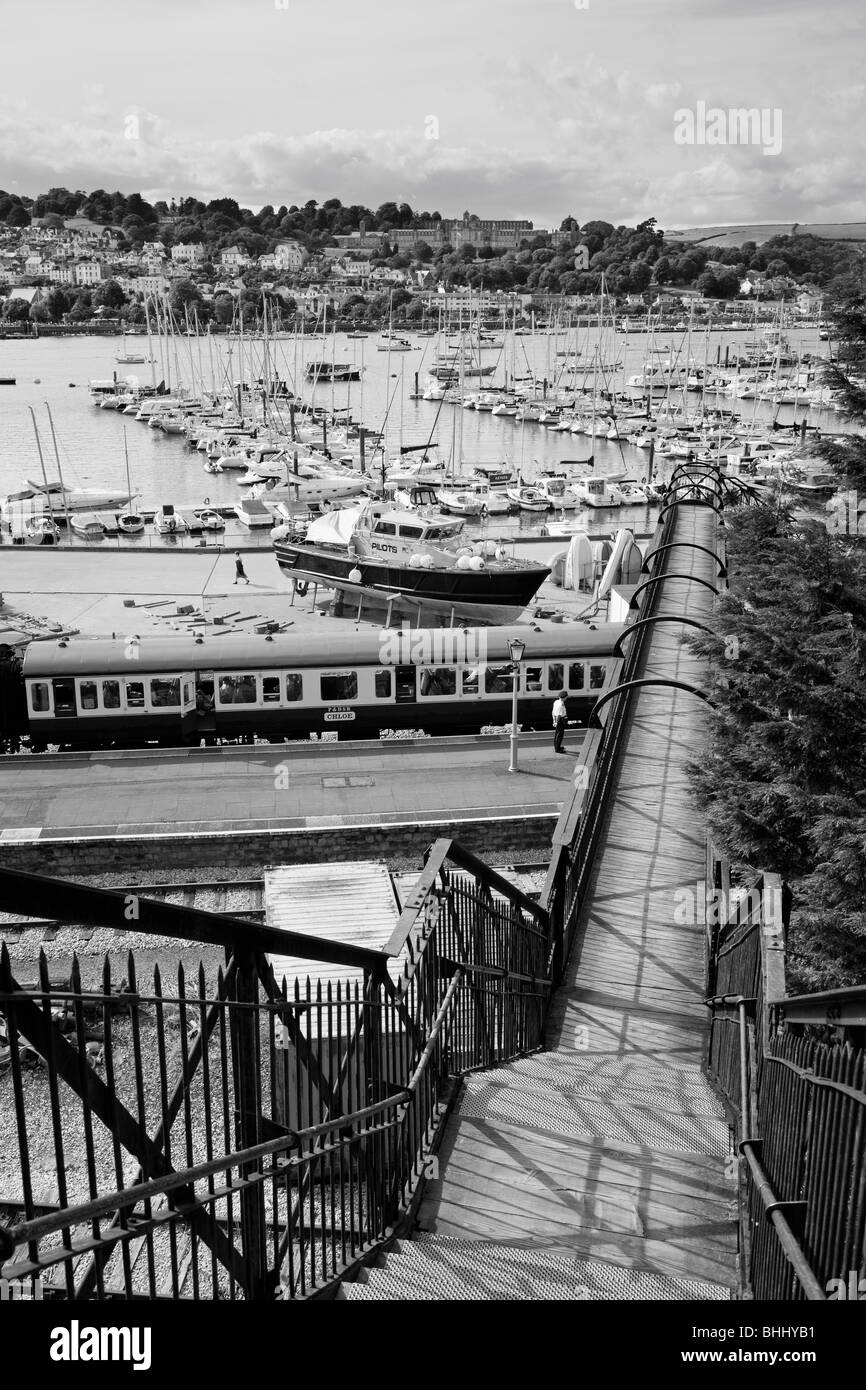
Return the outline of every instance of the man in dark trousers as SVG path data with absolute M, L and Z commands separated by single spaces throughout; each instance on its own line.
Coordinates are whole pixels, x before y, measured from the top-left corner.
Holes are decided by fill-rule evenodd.
M 557 754 L 565 752 L 562 746 L 564 735 L 568 721 L 566 702 L 567 696 L 567 691 L 563 689 L 559 693 L 553 705 L 554 750 Z
M 241 579 L 248 585 L 250 582 L 245 572 L 242 560 L 239 552 L 235 552 L 236 577 L 234 582 L 235 586 Z

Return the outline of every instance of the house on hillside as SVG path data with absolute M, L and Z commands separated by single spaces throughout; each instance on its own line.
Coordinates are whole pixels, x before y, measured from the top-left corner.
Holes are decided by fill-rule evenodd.
M 277 242 L 274 251 L 274 265 L 277 270 L 284 271 L 299 271 L 305 264 L 308 259 L 308 253 L 296 240 L 285 239 Z

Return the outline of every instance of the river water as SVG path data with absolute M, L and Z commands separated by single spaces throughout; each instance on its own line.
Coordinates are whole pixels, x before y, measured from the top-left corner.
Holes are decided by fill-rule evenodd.
M 132 373 L 149 385 L 152 376 L 204 389 L 261 373 L 261 351 L 222 336 L 203 342 L 180 337 L 153 366 L 118 366 L 113 358 L 121 351 L 121 338 L 99 336 L 0 341 L 0 377 L 15 377 L 16 385 L 0 387 L 0 496 L 22 487 L 22 479 L 42 477 L 31 409 L 35 415 L 49 479 L 58 475 L 45 403 L 52 413 L 65 483 L 84 488 L 123 488 L 125 482 L 124 429 L 126 436 L 132 485 L 143 508 L 170 502 L 177 506 L 230 505 L 240 497 L 235 473 L 205 474 L 202 455 L 189 449 L 183 436 L 167 436 L 129 417 L 96 408 L 89 399 L 88 381 Z M 536 424 L 411 398 L 417 372 L 423 384 L 441 341 L 410 335 L 411 352 L 377 351 L 380 335 L 372 332 L 366 339 L 283 337 L 271 344 L 270 373 L 280 375 L 297 394 L 324 407 L 346 408 L 371 429 L 385 430 L 389 452 L 396 454 L 400 445 L 437 441 L 443 459 L 456 459 L 468 473 L 476 461 L 509 462 L 531 480 L 539 467 L 587 457 L 592 447 L 588 436 L 553 433 Z M 571 334 L 505 335 L 504 348 L 485 349 L 482 359 L 497 368 L 484 382 L 467 382 L 467 391 L 532 374 L 564 387 L 575 380 L 563 372 L 571 362 L 592 360 L 595 329 Z M 646 334 L 633 333 L 617 337 L 617 354 L 624 366 L 599 378 L 599 389 L 616 390 L 649 359 L 651 347 Z M 640 479 L 646 472 L 646 454 L 628 444 L 595 440 L 596 469 Z M 321 358 L 363 365 L 362 383 L 311 386 L 302 379 L 306 362 Z M 692 338 L 691 358 L 712 365 L 743 348 L 750 334 L 727 332 Z M 686 334 L 680 330 L 654 339 L 655 361 L 686 360 Z M 806 352 L 827 351 L 812 328 L 787 334 L 792 346 Z M 759 422 L 773 417 L 771 406 L 739 402 L 744 419 Z M 811 413 L 809 421 L 831 431 L 844 429 L 840 415 Z M 606 513 L 607 524 L 640 524 L 640 516 Z M 539 526 L 538 515 L 507 524 L 524 529 Z M 784 424 L 794 419 L 793 408 L 781 408 L 776 417 Z M 560 355 L 578 346 L 581 358 Z M 146 338 L 126 340 L 143 350 Z M 689 392 L 689 406 L 699 399 Z M 507 523 L 497 517 L 497 531 Z

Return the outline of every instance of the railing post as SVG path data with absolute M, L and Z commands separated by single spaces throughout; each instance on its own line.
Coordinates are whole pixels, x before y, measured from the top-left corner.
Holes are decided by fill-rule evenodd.
M 382 1024 L 380 1007 L 381 989 L 377 978 L 368 967 L 364 975 L 363 1038 L 364 1068 L 367 1105 L 373 1105 L 385 1096 L 382 1063 Z M 386 1210 L 387 1186 L 385 1181 L 384 1138 L 378 1131 L 372 1138 L 364 1143 L 365 1170 L 368 1184 L 368 1199 L 376 1214 L 374 1240 L 382 1235 L 388 1223 L 388 1214 Z
M 248 948 L 235 950 L 236 974 L 235 1007 L 232 1011 L 235 1101 L 239 1149 L 248 1148 L 262 1142 L 260 1079 L 257 1038 L 258 975 L 254 952 Z M 252 1301 L 264 1299 L 269 1296 L 264 1182 L 256 1182 L 246 1187 L 239 1196 L 246 1299 Z M 257 1164 L 240 1165 L 241 1178 L 253 1177 L 257 1170 Z

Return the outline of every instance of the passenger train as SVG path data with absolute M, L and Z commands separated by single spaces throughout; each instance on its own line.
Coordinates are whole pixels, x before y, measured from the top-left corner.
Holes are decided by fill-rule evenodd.
M 523 728 L 550 728 L 552 702 L 561 689 L 569 691 L 571 716 L 584 718 L 611 684 L 615 641 L 624 630 L 623 625 L 578 623 L 540 631 L 530 628 L 389 629 L 303 635 L 148 636 L 120 639 L 32 641 L 20 662 L 8 653 L 0 668 L 1 734 L 8 749 L 26 738 L 31 750 L 196 745 L 205 742 L 299 739 L 335 730 L 340 738 L 377 737 L 382 729 L 410 729 L 442 734 L 461 733 L 511 721 L 513 672 L 508 641 L 517 637 L 526 643 L 518 680 L 518 719 Z

